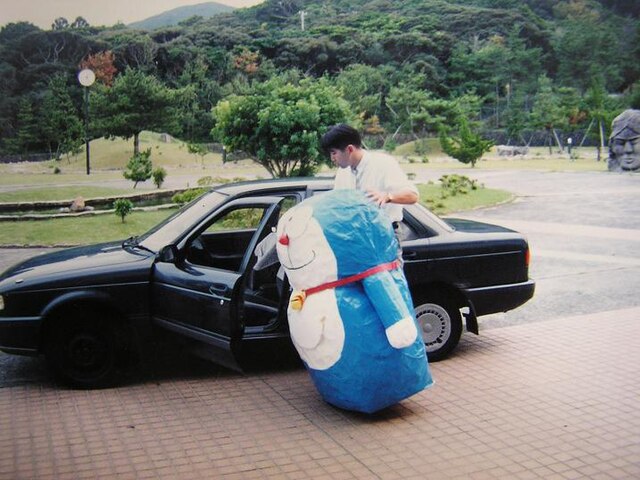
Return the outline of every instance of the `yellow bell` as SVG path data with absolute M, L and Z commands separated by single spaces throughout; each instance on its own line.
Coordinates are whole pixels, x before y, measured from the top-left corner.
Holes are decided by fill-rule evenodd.
M 303 306 L 304 302 L 306 298 L 306 293 L 303 291 L 294 291 L 291 296 L 289 305 L 291 309 L 296 310 L 301 310 Z

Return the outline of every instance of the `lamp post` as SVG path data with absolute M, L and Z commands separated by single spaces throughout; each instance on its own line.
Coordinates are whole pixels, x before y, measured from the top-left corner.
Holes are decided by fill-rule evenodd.
M 78 81 L 84 88 L 84 132 L 86 151 L 86 172 L 88 176 L 90 173 L 90 150 L 88 129 L 89 123 L 89 88 L 95 81 L 95 73 L 90 69 L 83 69 L 78 74 Z

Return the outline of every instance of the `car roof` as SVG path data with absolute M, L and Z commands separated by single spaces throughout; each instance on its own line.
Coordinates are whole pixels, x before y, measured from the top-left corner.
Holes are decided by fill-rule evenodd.
M 333 177 L 290 177 L 292 178 L 268 179 L 246 181 L 221 185 L 214 187 L 213 190 L 226 195 L 233 196 L 242 196 L 245 194 L 257 194 L 264 195 L 271 191 L 296 190 L 330 190 L 333 186 Z
M 290 178 L 272 179 L 265 179 L 226 184 L 214 187 L 212 190 L 230 197 L 261 196 L 268 195 L 272 193 L 276 193 L 281 194 L 287 191 L 309 191 L 314 192 L 327 191 L 332 189 L 334 184 L 334 177 L 288 177 Z M 404 205 L 405 210 L 420 221 L 423 227 L 428 227 L 433 233 L 449 233 L 454 230 L 440 218 L 432 212 L 422 205 Z

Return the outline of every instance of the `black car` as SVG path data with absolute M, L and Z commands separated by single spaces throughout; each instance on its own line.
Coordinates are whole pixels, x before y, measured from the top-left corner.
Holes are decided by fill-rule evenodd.
M 163 328 L 184 339 L 195 352 L 225 366 L 235 369 L 247 343 L 288 338 L 286 313 L 289 289 L 286 279 L 279 274 L 278 262 L 264 262 L 255 254 L 259 243 L 273 230 L 282 212 L 306 198 L 330 190 L 333 180 L 315 178 L 247 182 L 218 186 L 183 208 L 144 235 L 119 242 L 72 248 L 38 256 L 7 269 L 0 278 L 0 350 L 13 354 L 44 354 L 57 376 L 75 386 L 92 387 L 113 382 L 119 369 L 136 358 L 141 339 Z M 534 282 L 528 278 L 529 251 L 527 241 L 518 233 L 498 226 L 456 219 L 442 220 L 420 205 L 405 206 L 401 231 L 404 267 L 430 361 L 442 359 L 452 351 L 460 339 L 463 316 L 468 331 L 478 334 L 477 316 L 516 309 L 534 295 Z

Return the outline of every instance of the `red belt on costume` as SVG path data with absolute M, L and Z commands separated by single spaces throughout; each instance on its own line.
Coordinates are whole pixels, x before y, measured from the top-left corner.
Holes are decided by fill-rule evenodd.
M 378 265 L 357 274 L 333 281 L 329 282 L 307 289 L 293 292 L 290 301 L 290 307 L 295 310 L 301 310 L 307 296 L 326 290 L 342 286 L 359 281 L 365 278 L 384 271 L 389 271 L 398 268 L 400 265 L 399 259 L 394 260 L 394 261 Z

